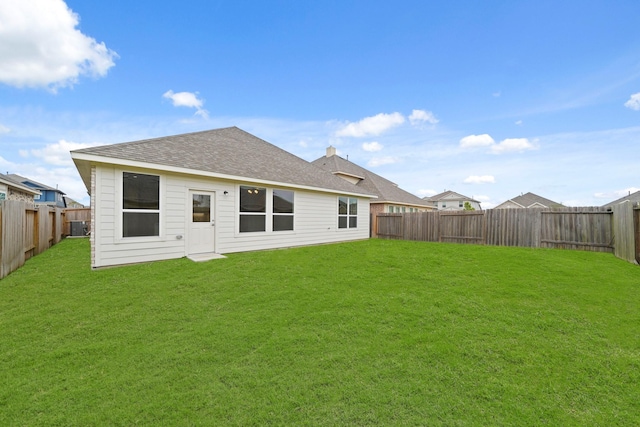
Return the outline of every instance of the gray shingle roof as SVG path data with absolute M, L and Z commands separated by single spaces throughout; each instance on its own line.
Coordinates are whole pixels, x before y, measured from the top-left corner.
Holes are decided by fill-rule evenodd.
M 375 194 L 379 198 L 374 203 L 388 202 L 418 206 L 431 207 L 424 200 L 400 188 L 395 184 L 388 180 L 337 155 L 332 155 L 328 157 L 324 156 L 315 160 L 311 163 L 317 166 L 333 173 L 341 173 L 361 178 L 361 180 L 355 186 L 370 194 Z
M 97 156 L 113 160 L 116 164 L 121 160 L 145 163 L 161 169 L 165 166 L 211 173 L 233 177 L 243 178 L 248 181 L 255 180 L 309 187 L 353 194 L 372 195 L 294 155 L 236 127 L 223 128 L 198 132 L 75 150 L 71 154 L 88 189 L 90 184 L 89 170 L 83 163 L 82 155 Z
M 430 196 L 423 199 L 430 202 L 436 202 L 442 200 L 456 200 L 471 201 L 479 203 L 478 201 L 471 198 L 467 196 L 462 195 L 459 193 L 449 190 L 440 193 L 432 196 Z
M 563 207 L 562 204 L 540 196 L 530 192 L 526 193 L 508 200 L 516 203 L 526 208 L 533 205 L 537 203 L 550 208 L 557 207 Z
M 618 204 L 628 201 L 635 204 L 640 202 L 640 191 L 638 191 L 603 205 L 603 207 L 611 207 Z

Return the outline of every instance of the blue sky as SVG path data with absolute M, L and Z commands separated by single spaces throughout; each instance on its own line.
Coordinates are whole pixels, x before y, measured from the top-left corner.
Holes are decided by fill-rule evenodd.
M 640 3 L 636 1 L 350 1 L 168 1 L 4 0 L 0 5 L 0 171 L 20 174 L 59 188 L 73 198 L 88 204 L 88 197 L 68 153 L 72 149 L 235 125 L 309 161 L 322 156 L 331 143 L 340 155 L 387 178 L 420 197 L 450 189 L 479 200 L 486 209 L 527 191 L 573 206 L 601 205 L 640 188 Z

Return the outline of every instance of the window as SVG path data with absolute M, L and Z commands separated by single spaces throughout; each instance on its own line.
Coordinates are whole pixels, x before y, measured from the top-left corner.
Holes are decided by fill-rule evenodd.
M 260 188 L 245 186 L 240 186 L 240 222 L 239 232 L 255 232 L 266 231 L 266 188 Z
M 447 204 L 446 206 L 446 202 L 442 202 L 442 208 L 446 208 Z
M 338 228 L 357 228 L 357 208 L 358 202 L 356 198 L 351 198 L 342 196 L 338 198 Z
M 459 208 L 463 208 L 464 204 L 463 206 L 463 201 L 459 201 Z
M 393 206 L 389 206 L 388 208 L 388 212 L 391 213 L 395 212 L 394 211 L 394 207 Z
M 122 236 L 124 237 L 159 236 L 160 200 L 160 193 L 159 186 L 160 180 L 159 176 L 135 173 L 123 172 L 123 194 L 122 205 L 123 209 L 122 226 Z
M 211 218 L 211 196 L 204 194 L 192 194 L 192 222 L 210 222 Z
M 406 213 L 406 207 L 402 207 L 402 213 Z
M 6 200 L 6 193 L 4 192 L 0 192 L 0 200 Z
M 272 211 L 273 212 L 272 223 L 272 231 L 279 231 L 294 230 L 294 191 L 282 190 L 273 189 L 272 200 L 273 204 Z

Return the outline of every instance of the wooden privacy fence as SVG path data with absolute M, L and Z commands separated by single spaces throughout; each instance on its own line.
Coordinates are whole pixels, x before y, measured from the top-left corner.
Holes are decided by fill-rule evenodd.
M 628 202 L 609 209 L 598 207 L 563 208 L 562 210 L 540 209 L 496 209 L 481 211 L 444 211 L 395 214 L 379 213 L 372 222 L 372 236 L 380 238 L 508 246 L 573 249 L 614 253 L 617 257 L 633 262 L 640 262 L 640 208 L 635 208 Z
M 63 229 L 65 214 L 63 209 L 44 206 L 34 206 L 21 201 L 13 201 L 5 200 L 0 202 L 0 279 L 22 266 L 26 260 L 44 251 L 61 240 L 64 234 Z

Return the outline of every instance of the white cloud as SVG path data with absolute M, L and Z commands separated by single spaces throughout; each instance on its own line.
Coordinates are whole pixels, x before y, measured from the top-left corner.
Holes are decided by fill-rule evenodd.
M 631 95 L 630 99 L 626 102 L 625 102 L 624 106 L 633 110 L 640 111 L 640 91 L 639 93 L 633 94 Z
M 423 197 L 432 196 L 436 194 L 438 194 L 438 192 L 432 189 L 419 189 L 416 193 L 419 197 Z
M 613 200 L 621 198 L 634 193 L 640 190 L 640 188 L 634 187 L 630 187 L 622 190 L 616 190 L 609 192 L 603 193 L 605 192 L 599 192 L 594 194 L 594 197 L 601 199 L 608 199 Z
M 497 98 L 501 96 L 501 91 L 497 91 L 497 92 L 492 93 L 492 96 Z
M 491 152 L 497 154 L 509 152 L 520 152 L 530 150 L 537 148 L 526 138 L 509 138 L 502 141 L 498 144 L 491 146 Z
M 377 142 L 371 142 L 367 143 L 363 143 L 362 146 L 363 150 L 370 152 L 376 152 L 382 150 L 383 146 L 383 145 Z
M 483 134 L 479 135 L 470 135 L 465 137 L 460 140 L 460 147 L 465 149 L 472 148 L 480 147 L 493 146 L 495 143 L 494 139 L 488 134 Z
M 464 183 L 473 184 L 495 183 L 495 179 L 494 176 L 488 175 L 476 176 L 478 175 L 474 175 L 467 177 L 464 181 Z
M 77 29 L 79 18 L 62 0 L 3 0 L 0 4 L 0 67 L 0 83 L 18 87 L 46 87 L 54 91 L 58 88 L 71 86 L 77 82 L 80 76 L 104 77 L 109 69 L 115 65 L 114 59 L 118 57 L 117 53 L 107 48 L 104 42 L 98 43 L 95 39 L 85 35 Z
M 514 123 L 519 126 L 523 124 L 523 121 L 522 120 L 518 120 Z
M 464 149 L 471 149 L 485 147 L 489 148 L 490 152 L 496 154 L 500 154 L 508 152 L 520 152 L 529 150 L 533 150 L 537 148 L 533 143 L 526 138 L 507 138 L 498 143 L 488 134 L 483 134 L 479 135 L 470 135 L 461 139 L 459 143 L 460 147 Z
M 0 125 L 0 134 L 9 133 L 10 131 L 11 130 L 7 127 L 1 124 Z
M 423 110 L 416 110 L 414 109 L 409 117 L 409 120 L 412 125 L 416 125 L 422 123 L 437 124 L 439 121 L 432 112 Z
M 400 160 L 397 158 L 388 156 L 386 157 L 380 157 L 371 159 L 368 163 L 369 168 L 370 167 L 375 167 L 384 165 L 397 163 Z
M 204 104 L 204 100 L 198 98 L 198 93 L 186 92 L 181 92 L 175 93 L 171 90 L 169 90 L 163 94 L 163 97 L 171 100 L 174 107 L 181 107 L 196 108 L 196 114 L 206 119 L 208 118 L 208 111 L 202 108 Z
M 406 118 L 401 114 L 396 112 L 389 114 L 381 113 L 371 117 L 367 117 L 357 122 L 349 123 L 341 129 L 337 131 L 335 135 L 339 137 L 354 137 L 377 136 L 390 129 L 404 123 Z
M 90 147 L 98 144 L 86 144 L 70 142 L 61 139 L 58 143 L 52 144 L 47 144 L 43 149 L 33 149 L 26 153 L 20 153 L 25 157 L 28 155 L 38 158 L 50 165 L 59 166 L 73 167 L 73 162 L 70 155 L 70 151 Z

